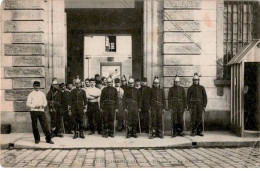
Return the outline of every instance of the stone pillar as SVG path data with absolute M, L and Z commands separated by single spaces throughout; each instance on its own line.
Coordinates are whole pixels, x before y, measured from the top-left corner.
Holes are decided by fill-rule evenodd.
M 42 0 L 4 0 L 1 5 L 1 73 L 1 124 L 7 123 L 12 125 L 12 132 L 26 132 L 31 130 L 29 109 L 25 105 L 28 95 L 32 90 L 32 83 L 37 80 L 41 82 L 41 87 L 44 92 L 45 86 L 46 67 L 45 62 L 45 46 L 46 42 L 45 37 L 46 30 L 45 23 L 46 19 L 45 14 L 45 7 L 46 3 Z

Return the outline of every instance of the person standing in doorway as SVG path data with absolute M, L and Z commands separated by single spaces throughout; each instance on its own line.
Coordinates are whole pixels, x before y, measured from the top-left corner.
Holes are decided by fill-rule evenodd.
M 206 108 L 207 102 L 207 95 L 204 87 L 200 85 L 199 84 L 199 77 L 197 73 L 195 73 L 193 79 L 193 84 L 192 86 L 188 88 L 187 97 L 187 101 L 189 110 L 191 114 L 191 136 L 199 135 L 200 136 L 204 136 L 202 132 L 203 131 L 202 116 L 204 110 L 204 113 Z
M 74 133 L 73 139 L 75 139 L 79 137 L 81 138 L 85 138 L 83 131 L 83 119 L 84 111 L 86 110 L 87 100 L 86 94 L 85 91 L 81 88 L 81 82 L 78 78 L 75 80 L 76 88 L 71 91 L 71 94 L 69 102 L 69 111 L 70 109 L 72 113 L 72 117 Z
M 33 86 L 34 89 L 28 96 L 26 104 L 30 109 L 30 112 L 32 124 L 33 133 L 35 141 L 35 144 L 38 144 L 40 141 L 40 135 L 38 129 L 37 122 L 39 119 L 40 124 L 45 135 L 46 142 L 52 144 L 54 144 L 52 140 L 51 139 L 51 134 L 48 127 L 46 116 L 44 110 L 44 109 L 47 105 L 47 100 L 45 94 L 41 91 L 39 90 L 40 86 L 40 82 L 38 81 L 34 81 Z
M 181 136 L 185 135 L 183 133 L 183 114 L 185 110 L 187 107 L 185 89 L 181 86 L 180 85 L 180 79 L 177 75 L 176 78 L 174 80 L 174 85 L 169 89 L 168 96 L 168 107 L 170 111 L 171 115 L 171 120 L 172 126 L 171 124 L 172 130 L 172 137 L 176 137 L 177 135 Z
M 59 89 L 59 85 L 57 80 L 55 78 L 52 82 L 51 88 L 49 92 L 47 94 L 47 98 L 49 110 L 51 118 L 51 127 L 52 137 L 63 137 L 63 135 L 61 133 L 62 116 L 60 111 L 61 107 L 61 93 Z

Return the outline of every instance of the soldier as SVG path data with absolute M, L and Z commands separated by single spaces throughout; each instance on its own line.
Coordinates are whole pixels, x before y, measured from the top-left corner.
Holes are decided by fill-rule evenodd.
M 169 89 L 168 98 L 168 107 L 170 111 L 171 115 L 172 123 L 172 137 L 176 137 L 177 135 L 184 136 L 183 131 L 183 114 L 186 108 L 187 108 L 186 97 L 184 88 L 180 86 L 180 79 L 177 75 L 174 81 L 174 86 L 173 86 Z
M 141 89 L 141 84 L 140 79 L 136 79 L 135 82 L 135 88 L 139 90 Z
M 114 131 L 113 127 L 114 117 L 115 111 L 117 114 L 118 110 L 118 94 L 116 88 L 115 88 L 111 85 L 113 85 L 112 79 L 109 77 L 107 80 L 107 87 L 103 88 L 102 91 L 100 100 L 100 104 L 101 112 L 103 113 L 104 121 L 104 137 L 106 138 L 109 136 L 114 137 Z
M 107 85 L 107 78 L 106 77 L 102 77 L 101 81 L 102 81 L 101 91 L 104 87 L 108 86 Z
M 161 138 L 163 138 L 162 127 L 162 115 L 165 111 L 165 106 L 166 108 L 165 101 L 165 97 L 163 89 L 160 89 L 160 85 L 159 80 L 157 76 L 156 75 L 153 82 L 153 86 L 151 94 L 151 134 L 149 138 L 153 139 L 153 138 L 157 136 Z
M 124 120 L 123 105 L 123 99 L 124 91 L 120 86 L 120 80 L 121 79 L 117 78 L 115 80 L 115 88 L 117 89 L 118 99 L 119 103 L 117 116 L 118 124 L 118 130 L 121 131 L 123 130 L 124 126 Z
M 84 134 L 83 133 L 83 119 L 84 111 L 86 110 L 87 100 L 86 93 L 80 88 L 81 84 L 81 81 L 78 79 L 75 80 L 76 86 L 76 88 L 71 91 L 71 94 L 69 104 L 69 111 L 71 108 L 72 113 L 72 117 L 74 130 L 74 134 L 73 139 L 74 139 L 78 138 L 76 137 L 85 138 Z
M 203 129 L 202 118 L 202 114 L 203 110 L 205 113 L 205 109 L 207 104 L 207 95 L 204 87 L 200 85 L 199 84 L 199 77 L 197 73 L 195 73 L 193 79 L 193 84 L 192 86 L 188 88 L 187 97 L 188 106 L 189 110 L 191 113 L 191 128 L 192 128 L 191 132 L 191 136 L 195 136 L 196 134 L 200 136 L 204 136 L 202 133 Z
M 125 90 L 127 87 L 127 80 L 124 74 L 121 80 L 121 84 L 122 83 L 121 87 L 125 92 Z
M 30 112 L 32 122 L 32 126 L 34 138 L 35 140 L 35 144 L 38 144 L 40 141 L 40 136 L 37 125 L 37 121 L 38 119 L 40 123 L 43 131 L 45 135 L 46 142 L 52 144 L 54 144 L 51 139 L 51 134 L 48 127 L 46 116 L 44 110 L 44 109 L 47 105 L 47 102 L 45 94 L 41 91 L 39 91 L 40 86 L 40 82 L 38 81 L 34 81 L 33 86 L 34 89 L 28 96 L 26 104 L 31 109 Z
M 72 131 L 72 125 L 71 116 L 69 114 L 69 109 L 68 111 L 69 103 L 70 95 L 70 91 L 66 89 L 66 87 L 64 83 L 62 83 L 59 85 L 61 92 L 61 114 L 63 117 L 65 132 L 67 134 L 73 134 Z
M 150 103 L 151 93 L 151 89 L 148 85 L 147 87 L 147 78 L 142 78 L 141 83 L 142 84 L 141 91 L 141 95 L 142 103 L 140 119 L 141 119 L 141 127 L 144 132 L 148 133 L 149 131 L 149 113 L 151 108 Z
M 134 87 L 134 80 L 133 78 L 129 78 L 128 84 L 128 88 L 124 91 L 123 104 L 124 112 L 126 112 L 127 113 L 126 120 L 128 128 L 126 128 L 127 134 L 127 138 L 129 138 L 132 136 L 136 138 L 138 137 L 136 133 L 137 126 L 138 120 L 138 112 L 140 112 L 141 108 L 141 99 L 140 92 L 135 88 Z
M 49 110 L 51 118 L 51 127 L 52 137 L 63 137 L 63 135 L 61 135 L 61 128 L 62 116 L 60 112 L 61 104 L 61 93 L 59 89 L 59 85 L 57 80 L 55 78 L 52 82 L 51 88 L 49 92 L 47 94 L 47 98 Z
M 95 133 L 95 130 L 97 130 L 99 135 L 100 134 L 101 134 L 100 114 L 99 103 L 99 98 L 101 94 L 101 90 L 95 87 L 95 82 L 94 78 L 91 78 L 90 81 L 90 87 L 87 91 L 88 106 L 87 111 L 88 122 L 90 130 L 89 136 Z

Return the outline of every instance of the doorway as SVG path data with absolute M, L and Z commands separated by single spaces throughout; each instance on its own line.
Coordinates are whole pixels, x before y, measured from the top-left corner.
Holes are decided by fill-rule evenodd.
M 245 74 L 244 79 L 245 77 L 244 88 L 244 120 L 245 130 L 256 131 L 260 131 L 260 73 L 260 63 L 258 62 L 246 62 L 245 65 Z

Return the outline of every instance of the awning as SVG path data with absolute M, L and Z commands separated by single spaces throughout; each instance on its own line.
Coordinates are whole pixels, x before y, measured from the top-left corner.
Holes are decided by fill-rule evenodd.
M 243 62 L 241 61 L 248 62 L 260 62 L 259 48 L 260 44 L 260 40 L 255 40 L 253 41 L 249 44 L 244 47 L 226 64 L 228 65 L 237 64 Z M 256 51 L 255 50 L 256 47 L 258 50 L 258 52 Z

